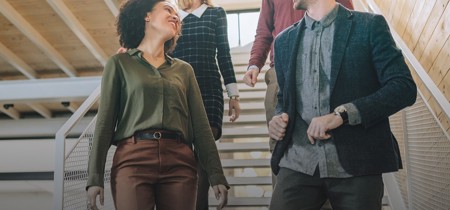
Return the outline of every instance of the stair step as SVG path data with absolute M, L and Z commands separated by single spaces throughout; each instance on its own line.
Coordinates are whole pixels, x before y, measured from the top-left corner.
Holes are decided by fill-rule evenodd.
M 242 92 L 239 93 L 240 97 L 238 97 L 242 100 L 253 99 L 259 99 L 263 100 L 265 97 L 266 92 L 260 90 L 260 91 Z M 224 93 L 224 98 L 226 102 L 227 102 L 229 98 L 227 94 L 227 93 Z
M 255 102 L 241 101 L 240 104 L 241 112 L 244 111 L 263 111 L 265 110 L 263 102 Z M 224 110 L 225 110 L 224 114 L 227 115 L 229 108 L 228 104 L 226 103 L 225 102 Z M 265 113 L 262 114 L 265 115 Z
M 234 70 L 236 74 L 241 73 L 245 73 L 247 71 L 248 67 L 247 65 L 236 65 L 235 67 L 234 65 Z M 263 66 L 260 72 L 260 74 L 264 74 L 266 71 L 266 70 L 270 68 L 269 63 L 267 63 L 267 64 Z
M 238 128 L 224 128 L 222 132 L 222 134 L 223 138 L 227 138 L 238 137 L 242 138 L 243 137 L 263 137 L 268 136 L 268 130 L 266 125 L 262 125 L 262 126 L 247 128 L 242 126 Z
M 265 82 L 257 82 L 254 87 L 251 87 L 247 85 L 244 83 L 237 83 L 239 92 L 246 92 L 259 91 L 263 91 L 265 92 L 267 88 L 267 86 Z M 226 90 L 223 91 L 226 92 Z M 238 79 L 237 77 L 236 79 Z
M 244 143 L 229 143 L 223 142 L 225 143 L 219 142 L 221 143 L 217 143 L 217 147 L 220 153 L 221 152 L 239 152 L 258 151 L 269 151 L 269 143 L 267 142 Z
M 228 177 L 226 178 L 229 184 L 232 185 L 272 185 L 272 177 L 268 176 L 263 176 L 259 177 Z
M 268 206 L 270 203 L 270 197 L 257 197 L 259 198 L 253 197 L 229 197 L 228 200 L 227 207 L 236 207 L 263 206 Z M 210 197 L 209 200 L 209 205 L 212 206 L 216 206 L 218 205 L 218 201 L 213 197 Z
M 224 113 L 224 116 L 223 123 L 231 126 L 236 125 L 236 123 L 264 123 L 266 122 L 266 118 L 263 113 L 261 114 L 253 114 L 255 115 L 247 114 L 241 114 L 237 120 L 238 121 L 232 122 L 229 121 L 228 111 Z
M 235 55 L 234 53 L 232 57 L 231 55 L 232 61 L 232 62 L 235 66 L 238 65 L 243 65 L 247 66 L 248 64 L 249 59 L 250 57 L 250 53 L 236 53 Z
M 222 159 L 221 161 L 223 169 L 224 168 L 237 168 L 250 167 L 254 168 L 263 167 L 270 167 L 270 159 Z
M 256 198 L 252 197 L 229 197 L 228 200 L 227 207 L 239 207 L 260 206 L 267 206 L 267 208 L 270 204 L 271 197 L 260 197 Z M 218 205 L 218 201 L 213 197 L 209 197 L 209 206 L 210 204 L 209 210 L 217 210 L 215 209 L 217 208 L 213 207 Z M 387 196 L 384 196 L 382 200 L 382 206 L 387 207 L 385 206 L 389 206 L 389 203 L 386 201 L 388 200 Z
M 246 73 L 235 73 L 236 82 L 239 84 L 240 83 L 245 84 L 243 80 L 243 78 L 245 74 Z M 257 83 L 264 83 L 265 79 L 263 78 L 265 78 L 265 74 L 259 74 L 257 78 Z M 222 83 L 223 85 L 223 78 L 221 78 Z

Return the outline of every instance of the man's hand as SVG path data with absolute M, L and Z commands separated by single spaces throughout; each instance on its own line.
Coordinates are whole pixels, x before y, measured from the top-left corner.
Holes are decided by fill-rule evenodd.
M 287 124 L 288 126 L 289 116 L 286 114 L 288 113 L 283 113 L 280 115 L 274 116 L 272 119 L 269 123 L 269 136 L 273 139 L 278 141 L 282 139 L 285 135 Z
M 87 206 L 88 210 L 98 210 L 96 200 L 98 194 L 100 197 L 100 203 L 103 207 L 104 203 L 104 190 L 102 187 L 96 186 L 90 186 L 87 191 Z
M 307 130 L 307 135 L 309 140 L 311 144 L 315 144 L 315 140 L 325 140 L 330 138 L 332 136 L 327 132 L 334 129 L 342 125 L 343 124 L 343 120 L 342 119 L 339 115 L 336 115 L 333 113 L 322 116 L 313 118 Z
M 257 81 L 257 76 L 258 78 L 259 72 L 260 72 L 258 67 L 252 66 L 247 70 L 247 71 L 244 76 L 243 80 L 245 83 L 246 84 L 251 87 L 254 87 Z
M 230 121 L 233 122 L 239 118 L 240 112 L 240 107 L 239 100 L 235 99 L 230 99 L 229 102 L 229 107 L 228 116 L 230 116 Z
M 228 198 L 228 191 L 226 187 L 224 185 L 220 184 L 212 187 L 216 198 L 219 202 L 218 207 L 217 205 L 217 210 L 220 210 L 226 206 Z

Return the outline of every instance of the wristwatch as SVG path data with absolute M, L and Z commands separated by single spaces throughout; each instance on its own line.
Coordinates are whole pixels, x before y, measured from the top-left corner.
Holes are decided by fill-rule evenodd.
M 342 119 L 344 124 L 348 123 L 348 115 L 347 111 L 345 107 L 341 105 L 341 106 L 336 107 L 334 110 L 334 114 L 340 116 Z
M 235 100 L 239 101 L 239 96 L 230 96 L 230 100 Z

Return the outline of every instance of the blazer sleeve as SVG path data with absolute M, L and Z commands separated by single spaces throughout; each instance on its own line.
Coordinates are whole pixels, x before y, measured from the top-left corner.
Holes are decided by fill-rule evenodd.
M 377 91 L 365 97 L 360 98 L 352 102 L 357 108 L 361 115 L 362 124 L 367 128 L 373 125 L 406 107 L 411 105 L 415 102 L 417 91 L 416 86 L 408 67 L 405 62 L 401 51 L 397 48 L 390 32 L 389 26 L 383 16 L 374 15 L 370 23 L 369 36 L 372 64 L 376 74 L 380 87 Z

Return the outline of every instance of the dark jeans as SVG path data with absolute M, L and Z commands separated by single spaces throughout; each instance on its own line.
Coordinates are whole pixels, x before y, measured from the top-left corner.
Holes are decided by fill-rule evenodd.
M 384 191 L 384 186 L 381 175 L 362 176 L 347 178 L 320 178 L 318 170 L 311 176 L 285 168 L 281 168 L 277 178 L 277 183 L 273 193 L 269 210 L 319 210 L 328 198 L 329 199 L 333 210 L 382 210 L 382 199 Z

